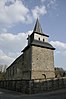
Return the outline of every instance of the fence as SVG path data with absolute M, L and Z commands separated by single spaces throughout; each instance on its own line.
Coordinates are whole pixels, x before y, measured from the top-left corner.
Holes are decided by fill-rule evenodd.
M 8 80 L 0 81 L 0 88 L 2 88 L 16 91 L 28 94 L 38 93 L 42 93 L 42 92 L 55 90 L 59 89 L 66 88 L 66 78 L 61 78 L 59 79 L 45 80 L 41 79 L 29 80 Z

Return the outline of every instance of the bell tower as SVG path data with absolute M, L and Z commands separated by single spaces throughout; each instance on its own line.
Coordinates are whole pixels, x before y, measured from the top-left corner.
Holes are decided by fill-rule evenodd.
M 31 63 L 32 61 L 31 66 L 32 66 L 31 69 L 32 67 L 31 74 L 31 79 L 37 79 L 46 78 L 44 79 L 49 78 L 54 78 L 55 77 L 54 68 L 54 52 L 55 48 L 48 42 L 48 38 L 49 36 L 43 33 L 41 26 L 38 19 L 37 18 L 36 22 L 33 32 L 28 38 L 28 46 L 31 46 L 32 51 L 30 52 L 32 52 L 31 57 Z
M 41 26 L 38 19 L 37 18 L 36 23 L 34 29 L 31 35 L 29 35 L 27 39 L 28 39 L 28 44 L 24 50 L 23 49 L 24 57 L 24 66 L 25 66 L 27 70 L 25 71 L 29 71 L 26 73 L 25 74 L 24 78 L 26 77 L 30 79 L 42 79 L 53 78 L 55 77 L 54 68 L 54 52 L 55 48 L 49 43 L 48 38 L 49 36 L 43 33 Z M 29 74 L 31 75 L 28 77 L 27 77 L 29 72 Z
M 31 44 L 33 40 L 35 40 L 43 42 L 48 42 L 48 38 L 49 36 L 43 33 L 41 26 L 39 22 L 38 18 L 37 18 L 35 26 L 33 32 L 29 37 L 28 35 L 28 45 L 30 45 Z

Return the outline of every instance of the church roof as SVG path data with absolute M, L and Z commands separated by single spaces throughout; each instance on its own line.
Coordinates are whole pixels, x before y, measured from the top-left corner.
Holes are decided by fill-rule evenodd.
M 21 52 L 24 52 L 26 50 L 32 45 L 45 48 L 55 50 L 55 48 L 49 43 L 36 40 L 32 40 L 34 41 L 29 45 L 24 48 Z
M 35 32 L 43 34 L 42 29 L 39 22 L 38 18 L 37 17 L 36 23 L 34 29 L 33 33 L 34 32 Z
M 6 69 L 8 69 L 12 66 L 14 65 L 21 60 L 22 60 L 23 56 L 23 54 L 20 55 L 20 56 L 16 58 L 12 64 Z
M 29 47 L 33 45 L 36 46 L 46 48 L 50 49 L 55 50 L 55 49 L 52 45 L 47 42 L 43 42 L 38 40 L 34 40 L 33 38 L 33 41 L 31 37 L 32 42 L 31 40 L 31 43 L 26 46 L 22 51 L 23 52 L 29 48 Z M 30 36 L 31 36 L 35 33 L 45 36 L 49 37 L 49 36 L 43 33 L 42 30 L 42 29 L 39 22 L 38 18 L 37 18 L 35 26 L 33 32 Z
M 51 49 L 55 50 L 55 49 L 50 43 L 46 42 L 39 41 L 37 40 L 33 40 L 32 45 L 39 46 L 45 48 Z
M 37 17 L 36 23 L 34 28 L 33 33 L 36 33 L 49 37 L 49 36 L 43 33 L 41 26 Z

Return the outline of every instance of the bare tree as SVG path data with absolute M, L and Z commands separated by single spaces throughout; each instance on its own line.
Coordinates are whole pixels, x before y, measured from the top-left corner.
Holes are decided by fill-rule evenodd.
M 7 65 L 0 65 L 0 80 L 5 80 L 6 78 L 6 71 Z
M 6 72 L 7 65 L 5 64 L 3 67 L 3 72 Z
M 0 65 L 0 72 L 4 71 L 3 70 L 3 65 Z

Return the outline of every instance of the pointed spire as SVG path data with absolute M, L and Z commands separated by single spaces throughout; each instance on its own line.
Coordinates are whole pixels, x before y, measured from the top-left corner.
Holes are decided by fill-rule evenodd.
M 35 32 L 43 34 L 42 29 L 39 22 L 38 18 L 37 18 L 35 26 L 33 32 Z

